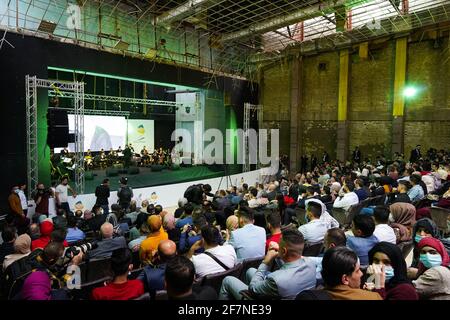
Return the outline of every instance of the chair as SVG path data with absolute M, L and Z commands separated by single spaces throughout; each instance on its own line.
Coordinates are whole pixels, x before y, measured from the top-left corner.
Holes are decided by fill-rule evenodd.
M 87 264 L 86 269 L 87 273 L 85 278 L 87 282 L 91 282 L 107 277 L 111 277 L 112 275 L 111 265 L 110 262 L 110 258 L 104 258 L 102 259 L 93 259 L 88 261 Z
M 327 209 L 328 212 L 331 213 L 333 209 L 333 202 L 329 202 L 325 203 L 325 205 Z
M 408 240 L 410 241 L 406 241 L 398 243 L 397 245 L 401 251 L 402 253 L 403 258 L 406 259 L 406 258 L 414 247 L 414 243 L 413 240 Z
M 151 300 L 151 297 L 149 293 L 147 292 L 142 295 L 132 300 L 140 300 L 142 301 Z
M 132 263 L 135 268 L 139 268 L 141 266 L 141 262 L 139 254 L 139 251 L 135 251 L 133 252 L 132 253 Z
M 307 223 L 305 215 L 306 215 L 306 209 L 298 207 L 296 208 L 295 208 L 297 220 L 300 226 Z
M 344 228 L 346 222 L 347 214 L 346 210 L 345 210 L 341 208 L 333 208 L 332 212 L 332 216 L 337 220 L 340 225 L 341 228 Z
M 386 197 L 385 193 L 384 195 L 374 196 L 376 197 L 369 198 L 370 200 L 368 205 L 371 206 L 384 205 Z
M 71 292 L 75 300 L 89 300 L 91 296 L 93 288 L 102 287 L 106 281 L 111 281 L 112 277 L 108 276 L 106 277 L 100 278 L 94 281 L 89 282 L 81 284 L 80 289 L 72 289 Z
M 252 258 L 246 259 L 242 261 L 242 270 L 239 278 L 243 281 L 245 280 L 245 275 L 248 269 L 253 268 L 258 268 L 259 266 L 262 262 L 264 258 L 265 257 L 258 257 L 256 258 Z
M 346 229 L 347 228 L 352 225 L 352 222 L 354 217 L 360 213 L 363 207 L 363 203 L 361 201 L 360 203 L 352 205 L 348 210 L 344 225 Z
M 319 255 L 323 247 L 323 242 L 319 242 L 317 243 L 306 243 L 305 248 L 304 246 L 303 254 L 301 255 L 306 256 L 315 257 Z
M 447 222 L 450 215 L 450 210 L 448 209 L 437 207 L 430 207 L 430 212 L 432 220 L 435 222 L 440 234 L 441 234 L 441 237 L 445 237 L 446 234 L 449 233 L 448 226 Z
M 143 270 L 143 268 L 137 268 L 139 269 L 135 269 L 131 271 L 128 277 L 128 279 L 132 280 L 137 279 L 137 278 L 141 273 Z
M 233 276 L 237 278 L 239 278 L 241 274 L 243 266 L 242 262 L 241 262 L 237 264 L 237 265 L 230 269 L 226 271 L 209 275 L 207 275 L 200 280 L 201 286 L 209 286 L 213 287 L 216 291 L 218 293 L 219 293 L 222 282 L 225 277 L 229 276 Z

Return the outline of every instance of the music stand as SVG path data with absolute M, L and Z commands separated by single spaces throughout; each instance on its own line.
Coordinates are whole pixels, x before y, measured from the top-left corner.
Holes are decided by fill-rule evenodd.
M 223 166 L 224 172 L 225 175 L 221 177 L 218 187 L 217 191 L 219 191 L 224 178 L 224 176 L 226 180 L 227 190 L 229 186 L 232 186 L 232 182 L 231 178 L 228 173 L 228 167 L 225 163 Z

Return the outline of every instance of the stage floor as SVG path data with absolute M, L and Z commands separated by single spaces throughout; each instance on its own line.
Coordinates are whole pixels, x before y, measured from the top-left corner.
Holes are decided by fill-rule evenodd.
M 129 175 L 131 174 L 119 174 L 118 176 L 108 177 L 106 175 L 106 170 L 92 170 L 94 175 L 93 180 L 85 180 L 85 194 L 95 193 L 95 188 L 102 183 L 103 179 L 108 178 L 110 179 L 110 189 L 113 191 L 117 190 L 119 186 L 119 181 L 121 177 L 128 177 L 128 185 L 133 188 L 140 188 L 163 185 L 186 182 L 219 177 L 224 175 L 224 171 L 219 171 L 209 166 L 200 165 L 202 166 L 183 167 L 178 170 L 173 170 L 165 169 L 159 172 L 152 172 L 150 168 L 143 167 L 139 167 L 139 174 Z

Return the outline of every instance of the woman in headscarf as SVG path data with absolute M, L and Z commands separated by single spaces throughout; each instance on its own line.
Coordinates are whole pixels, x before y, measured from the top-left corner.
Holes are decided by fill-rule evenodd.
M 31 237 L 27 234 L 23 234 L 19 236 L 18 236 L 14 242 L 14 245 L 13 243 L 15 253 L 6 256 L 3 263 L 3 270 L 7 270 L 5 269 L 14 262 L 24 257 L 29 255 L 31 251 Z
M 394 204 L 390 205 L 390 211 L 391 215 L 390 219 L 391 221 L 390 226 L 393 228 L 399 228 L 399 237 L 398 242 L 409 241 L 412 237 L 412 230 L 415 223 L 415 219 L 416 209 L 412 204 L 399 202 Z
M 419 264 L 419 253 L 418 244 L 423 238 L 430 237 L 438 239 L 439 235 L 438 229 L 435 223 L 430 218 L 424 218 L 417 221 L 413 228 L 413 232 L 412 236 L 414 245 L 413 256 L 413 261 L 410 267 L 417 268 Z
M 420 252 L 420 261 L 417 275 L 417 279 L 413 281 L 413 283 L 421 299 L 434 300 L 450 300 L 450 258 L 442 242 L 437 239 L 430 237 L 426 237 L 421 240 L 418 245 Z
M 407 277 L 407 269 L 405 260 L 403 258 L 401 250 L 394 244 L 386 242 L 380 242 L 373 247 L 369 252 L 369 264 L 383 264 L 385 273 L 385 284 L 384 288 L 380 290 L 376 290 L 383 298 L 385 300 L 418 300 L 418 296 L 416 291 L 410 280 Z

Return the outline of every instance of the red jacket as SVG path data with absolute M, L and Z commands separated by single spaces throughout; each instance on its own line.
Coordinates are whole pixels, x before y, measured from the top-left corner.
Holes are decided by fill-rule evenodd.
M 54 230 L 53 223 L 52 223 L 48 221 L 43 221 L 40 226 L 40 233 L 41 235 L 39 239 L 33 240 L 31 246 L 31 250 L 35 250 L 37 248 L 45 248 L 50 241 L 51 239 L 51 234 Z M 67 241 L 64 240 L 64 247 L 67 247 L 68 245 Z

